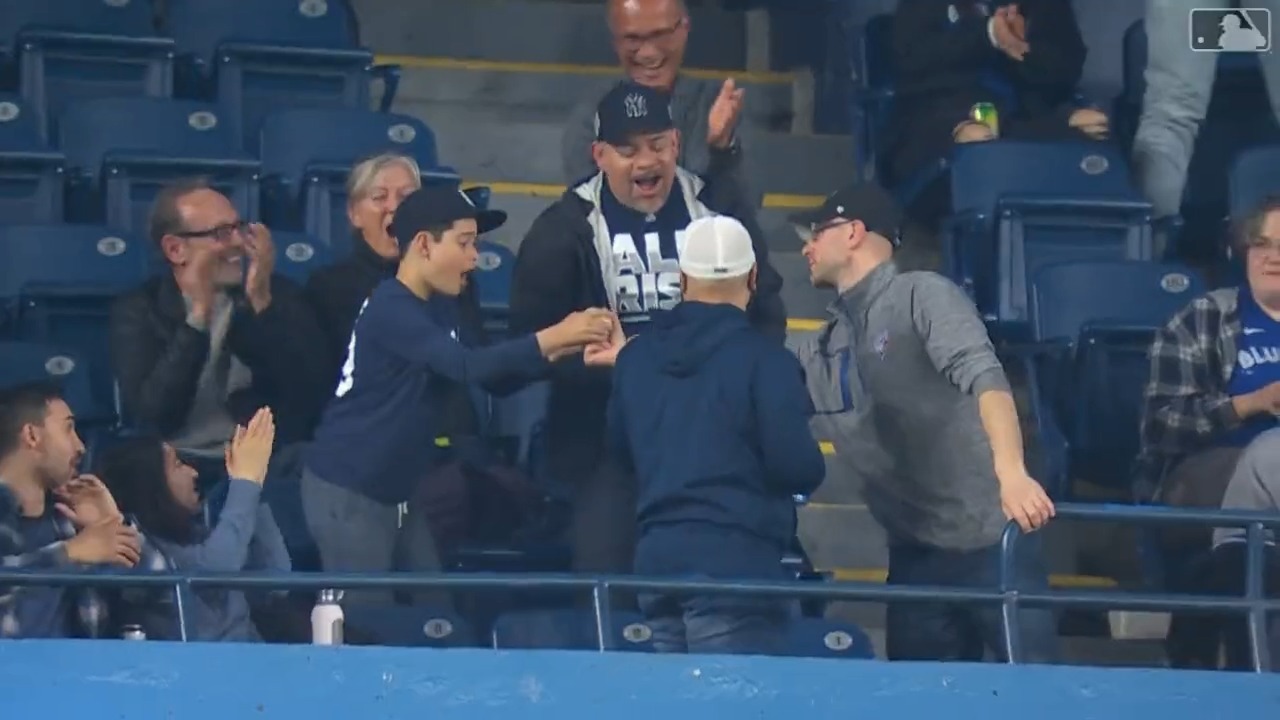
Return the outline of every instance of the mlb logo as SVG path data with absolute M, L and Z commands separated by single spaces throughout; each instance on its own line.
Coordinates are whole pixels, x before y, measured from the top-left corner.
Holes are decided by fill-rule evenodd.
M 889 344 L 889 334 L 887 330 L 880 333 L 875 340 L 873 346 L 874 350 L 880 359 L 884 359 L 886 355 Z
M 1272 25 L 1271 11 L 1267 8 L 1195 8 L 1190 11 L 1188 21 L 1190 50 L 1198 52 L 1217 52 L 1262 53 L 1271 51 Z

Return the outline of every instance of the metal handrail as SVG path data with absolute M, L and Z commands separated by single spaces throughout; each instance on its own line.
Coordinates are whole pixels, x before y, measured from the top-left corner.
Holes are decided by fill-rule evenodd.
M 578 590 L 591 591 L 599 650 L 612 649 L 610 599 L 611 592 L 658 592 L 683 596 L 700 595 L 775 597 L 842 601 L 1000 603 L 1007 661 L 1016 665 L 1021 659 L 1019 607 L 1164 611 L 1191 610 L 1248 613 L 1252 662 L 1255 672 L 1269 671 L 1272 662 L 1266 640 L 1266 613 L 1280 611 L 1280 600 L 1263 596 L 1264 527 L 1280 527 L 1280 513 L 1059 504 L 1057 517 L 1093 521 L 1128 521 L 1143 524 L 1195 524 L 1246 528 L 1247 557 L 1245 597 L 1232 597 L 1090 590 L 1031 592 L 1013 588 L 1014 552 L 1021 531 L 1011 522 L 1002 536 L 1000 586 L 994 589 L 933 586 L 900 586 L 861 582 L 808 583 L 804 582 L 686 581 L 650 579 L 633 576 L 587 576 L 556 574 L 519 574 L 471 573 L 459 574 L 263 572 L 239 573 L 183 573 L 75 572 L 0 568 L 0 586 L 71 586 L 172 588 L 175 592 L 180 638 L 187 641 L 187 610 L 183 598 L 186 592 L 207 588 L 246 590 L 306 590 L 339 589 L 417 590 L 425 588 L 482 591 L 543 590 Z

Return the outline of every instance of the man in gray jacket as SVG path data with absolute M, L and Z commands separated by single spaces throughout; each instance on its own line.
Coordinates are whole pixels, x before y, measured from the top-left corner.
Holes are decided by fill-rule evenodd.
M 918 585 L 995 587 L 999 582 L 1001 532 L 1010 519 L 1028 533 L 1042 527 L 1054 514 L 1053 504 L 1025 467 L 1020 426 L 1009 384 L 974 305 L 955 284 L 933 272 L 899 272 L 892 257 L 902 215 L 886 192 L 873 184 L 859 184 L 832 194 L 820 208 L 791 216 L 802 237 L 813 284 L 838 290 L 827 327 L 797 349 L 819 417 L 827 422 L 839 456 L 861 478 L 868 507 L 889 537 L 889 583 Z M 985 645 L 1001 655 L 1005 646 L 998 607 L 952 606 L 940 603 L 890 604 L 887 625 L 887 648 L 890 659 L 981 661 Z M 1021 613 L 1024 660 L 1046 662 L 1057 658 L 1056 630 L 1052 612 L 1032 609 Z M 1012 581 L 1024 589 L 1045 589 L 1048 580 L 1035 535 L 1021 540 Z
M 738 89 L 731 78 L 722 83 L 680 74 L 691 23 L 684 0 L 609 0 L 607 12 L 613 44 L 624 72 L 633 82 L 669 94 L 673 120 L 682 137 L 677 165 L 697 175 L 706 175 L 710 169 L 712 150 L 740 150 L 736 131 L 744 100 L 744 90 Z M 573 110 L 563 138 L 563 152 L 566 183 L 576 183 L 598 171 L 592 156 L 592 144 L 596 140 L 595 113 L 600 97 L 587 97 Z M 742 177 L 736 177 L 734 183 L 748 192 Z

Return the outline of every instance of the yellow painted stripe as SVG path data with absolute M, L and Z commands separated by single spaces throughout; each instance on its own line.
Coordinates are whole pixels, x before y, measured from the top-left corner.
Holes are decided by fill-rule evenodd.
M 489 187 L 494 194 L 511 195 L 528 195 L 534 197 L 549 199 L 557 199 L 565 192 L 565 185 L 542 183 L 512 182 L 502 181 L 498 182 L 466 179 L 462 184 L 467 187 L 480 185 Z M 818 195 L 803 195 L 776 193 L 767 193 L 764 197 L 764 207 L 774 209 L 806 209 L 820 205 L 824 198 Z
M 829 456 L 833 456 L 837 453 L 833 444 L 833 443 L 826 441 L 820 441 L 820 447 L 823 454 Z
M 616 76 L 620 74 L 619 66 L 612 65 L 595 65 L 484 60 L 402 55 L 377 55 L 374 60 L 379 64 L 393 64 L 408 68 L 521 73 L 537 73 L 597 76 Z M 757 84 L 791 84 L 796 78 L 796 73 L 735 70 L 687 69 L 680 71 L 685 75 L 696 78 L 719 80 L 731 78 L 738 82 Z
M 787 322 L 787 329 L 793 331 L 814 331 L 821 330 L 827 321 L 817 319 L 795 318 L 789 318 Z
M 1061 589 L 1114 589 L 1120 587 L 1114 579 L 1105 577 L 1061 574 L 1050 575 L 1050 587 Z M 886 583 L 887 579 L 887 570 L 875 568 L 838 568 L 821 572 L 829 573 L 835 581 L 846 582 Z
M 860 511 L 864 511 L 868 508 L 865 504 L 857 503 L 835 503 L 809 502 L 804 506 L 806 509 L 823 510 Z

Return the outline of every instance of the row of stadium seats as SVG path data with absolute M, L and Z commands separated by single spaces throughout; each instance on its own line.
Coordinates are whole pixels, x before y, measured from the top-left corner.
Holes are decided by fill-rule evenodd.
M 20 98 L 0 96 L 0 215 L 9 223 L 97 222 L 122 231 L 143 232 L 149 207 L 157 188 L 176 178 L 203 174 L 231 198 L 244 218 L 262 218 L 274 228 L 304 231 L 320 239 L 336 255 L 344 255 L 351 236 L 347 230 L 345 180 L 354 161 L 378 152 L 396 152 L 413 157 L 423 169 L 426 182 L 459 183 L 456 172 L 438 167 L 435 135 L 423 122 L 408 116 L 357 109 L 294 109 L 270 115 L 263 126 L 260 158 L 242 151 L 216 106 L 205 102 L 142 98 L 105 98 L 68 104 L 53 143 L 42 141 Z
M 351 629 L 371 636 L 383 645 L 417 647 L 457 648 L 481 646 L 480 638 L 463 618 L 428 607 L 344 605 L 346 624 Z M 600 650 L 600 644 L 594 615 L 591 611 L 571 609 L 540 609 L 503 613 L 493 624 L 487 643 L 496 649 Z M 812 618 L 796 618 L 792 623 L 785 654 L 796 657 L 871 659 L 875 657 L 872 644 L 866 633 L 855 625 Z M 610 631 L 605 639 L 610 649 L 628 652 L 652 652 L 652 632 L 638 614 L 615 611 L 611 614 Z
M 368 107 L 373 55 L 357 45 L 349 9 L 344 0 L 167 0 L 159 32 L 155 25 L 156 9 L 150 0 L 0 0 L 0 47 L 7 65 L 15 69 L 19 93 L 29 102 L 43 137 L 54 137 L 62 110 L 67 103 L 98 97 L 129 96 L 180 97 L 218 101 L 240 149 L 255 152 L 259 128 L 266 113 L 274 109 L 317 106 Z

